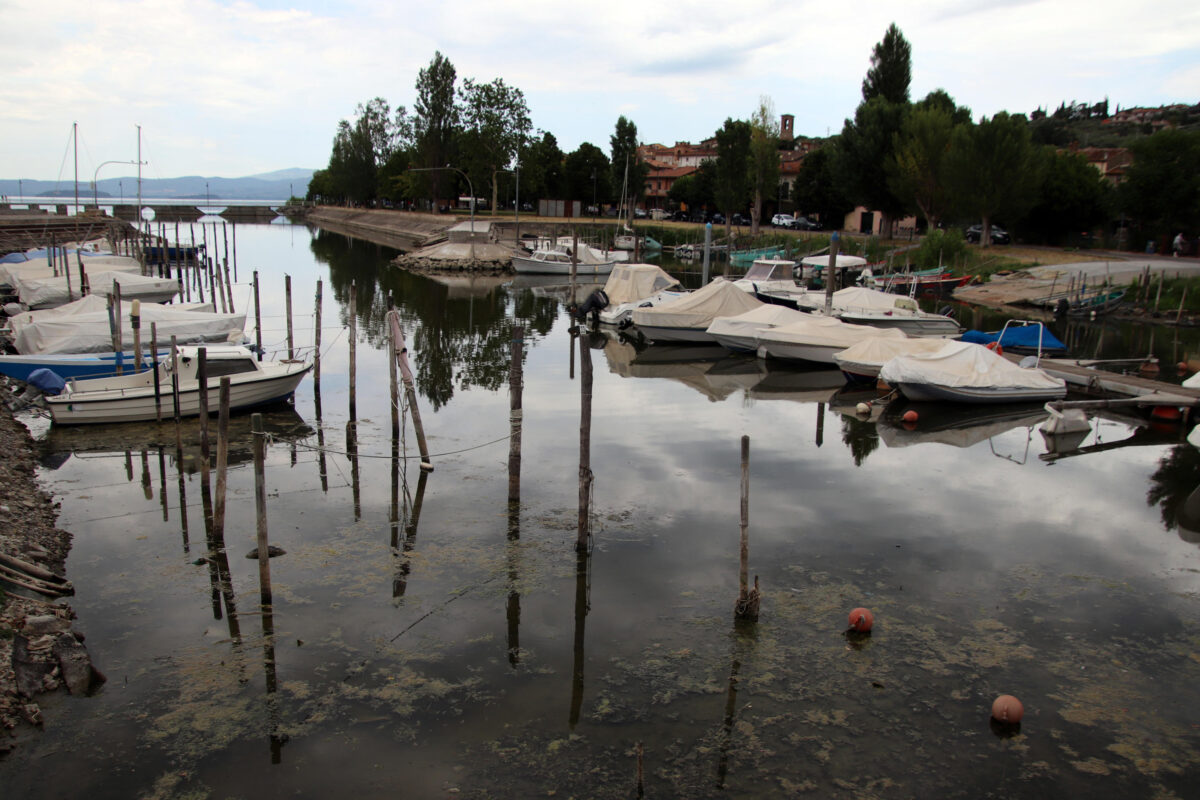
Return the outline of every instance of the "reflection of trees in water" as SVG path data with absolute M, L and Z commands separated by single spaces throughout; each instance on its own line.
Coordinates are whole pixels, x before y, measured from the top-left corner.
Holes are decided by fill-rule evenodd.
M 427 277 L 387 266 L 397 251 L 319 230 L 313 238 L 312 249 L 317 258 L 329 265 L 331 290 L 339 305 L 339 318 L 344 326 L 351 281 L 355 282 L 359 334 L 375 348 L 385 349 L 388 335 L 386 322 L 387 298 L 390 291 L 408 340 L 418 390 L 435 410 L 446 404 L 457 391 L 477 387 L 495 391 L 505 385 L 508 376 L 512 324 L 524 324 L 527 341 L 545 336 L 552 328 L 558 313 L 557 301 L 501 287 L 482 296 L 451 297 L 449 287 Z
M 1151 485 L 1147 493 L 1147 504 L 1151 506 L 1158 505 L 1163 523 L 1168 530 L 1175 529 L 1179 526 L 1192 527 L 1197 525 L 1185 504 L 1191 494 L 1196 491 L 1200 482 L 1200 450 L 1186 443 L 1171 448 L 1159 462 L 1158 467 L 1150 477 Z
M 842 442 L 848 446 L 853 456 L 856 466 L 861 466 L 867 457 L 879 447 L 879 438 L 874 421 L 862 420 L 842 414 Z

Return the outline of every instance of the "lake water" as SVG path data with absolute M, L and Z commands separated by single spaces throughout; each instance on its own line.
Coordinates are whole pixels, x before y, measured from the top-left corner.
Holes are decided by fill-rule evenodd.
M 274 607 L 261 613 L 255 545 L 254 478 L 245 416 L 233 425 L 224 553 L 205 531 L 206 492 L 192 435 L 176 450 L 173 425 L 38 431 L 44 483 L 61 503 L 60 525 L 75 535 L 67 569 L 88 650 L 109 680 L 93 697 L 44 696 L 46 726 L 0 763 L 0 797 L 636 797 L 640 747 L 646 797 L 976 797 L 1193 796 L 1200 777 L 1200 456 L 1178 425 L 1102 416 L 1079 446 L 1058 454 L 1037 429 L 1046 414 L 1035 406 L 969 415 L 928 408 L 907 428 L 891 410 L 860 418 L 835 373 L 780 368 L 704 349 L 638 348 L 600 335 L 583 338 L 592 368 L 590 556 L 577 557 L 583 355 L 552 287 L 525 288 L 490 279 L 448 284 L 388 268 L 389 251 L 293 225 L 238 226 L 238 308 L 246 307 L 251 269 L 261 274 L 265 346 L 278 349 L 286 339 L 283 280 L 291 275 L 298 345 L 311 343 L 314 287 L 324 281 L 321 395 L 306 378 L 291 408 L 266 414 L 269 538 L 287 553 L 270 561 Z M 393 458 L 384 324 L 389 290 L 403 320 L 435 472 L 421 478 L 410 419 Z M 509 358 L 512 325 L 525 328 L 521 503 L 508 504 Z M 749 574 L 763 592 L 758 623 L 734 623 L 739 583 L 741 437 L 749 436 Z M 1166 332 L 1113 327 L 1098 352 L 1121 346 L 1180 361 L 1196 348 Z M 347 310 L 352 281 L 357 291 L 357 437 L 349 437 Z M 993 698 L 1014 693 L 1027 710 L 1019 732 L 988 723 Z M 847 638 L 847 613 L 862 605 L 876 614 L 870 638 Z

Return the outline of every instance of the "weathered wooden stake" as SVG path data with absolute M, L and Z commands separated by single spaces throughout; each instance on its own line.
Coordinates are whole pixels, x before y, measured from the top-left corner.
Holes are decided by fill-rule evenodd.
M 262 329 L 261 314 L 258 271 L 254 270 L 253 276 L 254 311 L 255 315 L 255 338 L 258 355 L 258 359 L 262 361 Z
M 741 487 L 740 510 L 740 552 L 739 595 L 735 605 L 735 617 L 744 620 L 758 620 L 760 600 L 757 575 L 755 577 L 754 588 L 751 592 L 748 586 L 748 560 L 749 538 L 748 528 L 749 518 L 749 461 L 750 439 L 748 435 L 743 435 L 741 442 Z
M 577 534 L 576 550 L 580 553 L 587 553 L 590 535 L 589 521 L 591 490 L 594 477 L 590 469 L 590 435 L 592 403 L 592 366 L 587 335 L 579 335 L 581 395 L 580 450 L 579 471 Z
M 315 308 L 314 347 L 314 390 L 319 394 L 321 368 L 321 337 L 322 315 L 322 291 L 323 287 L 322 280 L 318 279 L 316 287 Z
M 271 588 L 269 547 L 266 506 L 265 463 L 265 432 L 262 415 L 256 412 L 251 416 L 255 486 L 256 534 L 259 572 L 261 608 L 265 614 L 272 608 L 272 592 Z
M 154 372 L 153 376 L 155 404 L 156 423 L 161 423 L 162 419 L 161 408 L 161 378 L 158 367 L 158 351 L 157 328 L 156 322 L 151 322 L 151 368 Z
M 388 313 L 396 361 L 399 367 L 404 384 L 409 407 L 418 441 L 418 446 L 422 460 L 419 468 L 424 472 L 432 472 L 434 468 L 431 462 L 418 405 L 414 379 L 407 358 L 407 349 L 404 337 L 399 322 L 399 314 L 395 310 Z
M 518 503 L 520 498 L 521 456 L 521 442 L 523 415 L 522 402 L 523 380 L 522 358 L 523 350 L 523 326 L 513 326 L 512 333 L 511 355 L 509 381 L 510 395 L 510 448 L 508 464 L 509 479 L 508 484 L 508 499 L 510 503 Z
M 294 359 L 294 343 L 293 330 L 292 301 L 291 280 L 290 275 L 285 275 L 285 300 L 286 330 L 288 355 L 288 359 Z
M 230 376 L 222 376 L 220 380 L 217 438 L 216 483 L 213 516 L 213 538 L 220 546 L 224 546 L 224 526 L 227 482 L 228 440 L 228 430 L 230 410 Z
M 142 357 L 141 344 L 141 335 L 140 328 L 141 324 L 140 303 L 139 299 L 133 299 L 130 318 L 133 337 L 134 352 L 133 373 L 141 372 Z
M 351 281 L 350 292 L 348 300 L 349 336 L 349 417 L 351 425 L 356 422 L 356 350 L 357 328 L 356 319 L 357 315 L 356 306 L 356 281 Z
M 827 266 L 824 274 L 826 294 L 825 303 L 825 313 L 827 316 L 831 314 L 832 304 L 832 297 L 835 290 L 836 261 L 840 242 L 840 238 L 838 232 L 834 231 L 831 236 L 829 257 Z

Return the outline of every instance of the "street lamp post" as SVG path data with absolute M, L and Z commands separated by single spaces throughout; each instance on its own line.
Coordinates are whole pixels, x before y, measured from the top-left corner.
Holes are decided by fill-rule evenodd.
M 93 187 L 94 202 L 98 209 L 98 173 L 103 166 L 110 164 L 123 164 L 140 165 L 138 161 L 110 160 L 99 163 L 95 170 L 92 183 Z
M 443 167 L 410 168 L 406 171 L 415 172 L 453 171 L 463 176 L 466 180 L 468 184 L 470 195 L 469 211 L 470 215 L 471 253 L 471 262 L 475 262 L 474 212 L 475 204 L 475 197 L 472 183 L 467 173 L 458 168 L 447 165 Z

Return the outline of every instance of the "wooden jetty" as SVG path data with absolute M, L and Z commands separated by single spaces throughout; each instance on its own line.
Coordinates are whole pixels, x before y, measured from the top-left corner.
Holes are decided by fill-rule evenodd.
M 1051 375 L 1066 381 L 1071 392 L 1109 399 L 1082 401 L 1089 404 L 1097 403 L 1127 405 L 1182 407 L 1190 408 L 1200 405 L 1200 390 L 1169 384 L 1137 375 L 1121 374 L 1093 368 L 1075 359 L 1058 358 L 1052 359 L 1042 358 L 1038 366 Z M 1018 362 L 1019 357 L 1006 355 L 1011 361 Z

